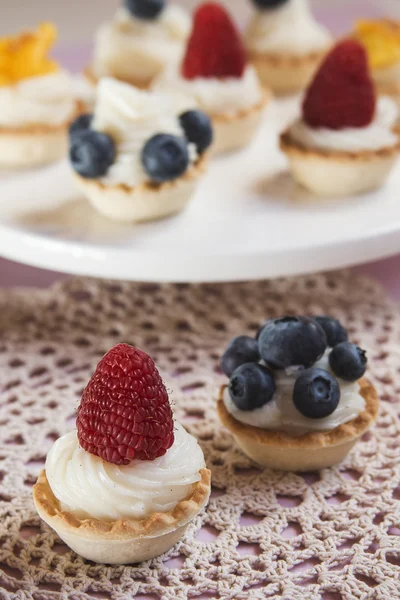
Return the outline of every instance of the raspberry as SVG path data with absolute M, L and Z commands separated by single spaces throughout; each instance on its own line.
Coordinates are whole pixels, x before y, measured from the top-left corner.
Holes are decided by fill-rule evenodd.
M 376 107 L 376 91 L 368 67 L 367 55 L 364 49 L 357 41 L 346 40 L 337 44 L 328 55 L 317 73 L 306 94 L 303 104 L 303 119 L 311 128 L 323 127 L 335 130 L 347 128 L 361 128 L 369 125 L 373 119 Z
M 127 465 L 132 459 L 151 460 L 164 455 L 174 442 L 174 423 L 166 389 L 153 360 L 144 352 L 126 344 L 119 344 L 110 350 L 101 360 L 83 393 L 77 416 L 77 427 L 79 443 L 84 450 L 99 457 L 108 462 L 120 465 Z
M 228 13 L 222 6 L 216 3 L 210 2 L 200 6 L 195 13 L 193 30 L 187 46 L 186 54 L 183 60 L 181 71 L 184 78 L 189 80 L 200 77 L 208 78 L 213 77 L 223 78 L 232 77 L 242 77 L 246 66 L 246 53 L 240 35 Z

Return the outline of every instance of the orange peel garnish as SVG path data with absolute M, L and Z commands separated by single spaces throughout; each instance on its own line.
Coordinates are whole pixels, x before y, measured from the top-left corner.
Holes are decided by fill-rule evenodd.
M 365 47 L 368 54 L 370 65 L 372 69 L 378 69 L 390 67 L 400 62 L 400 23 L 384 19 L 375 21 L 363 20 L 358 21 L 355 26 L 355 36 Z
M 57 29 L 52 23 L 42 23 L 38 27 L 36 32 L 25 32 L 15 37 L 8 37 L 0 38 L 0 86 L 5 86 L 14 84 L 22 80 L 33 77 L 46 75 L 58 71 L 59 67 L 57 63 L 48 57 L 48 53 L 57 38 Z

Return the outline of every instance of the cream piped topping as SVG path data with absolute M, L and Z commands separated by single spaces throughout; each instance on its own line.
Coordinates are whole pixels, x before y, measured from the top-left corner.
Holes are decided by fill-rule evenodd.
M 24 127 L 32 125 L 50 125 L 57 126 L 68 122 L 73 116 L 76 111 L 76 103 L 72 80 L 68 73 L 63 70 L 46 75 L 25 79 L 13 85 L 0 87 L 0 127 Z
M 122 466 L 108 463 L 82 449 L 79 445 L 76 430 L 56 440 L 48 455 L 45 468 L 48 481 L 54 494 L 59 501 L 63 510 L 70 512 L 80 518 L 90 517 L 108 521 L 142 518 L 156 512 L 167 512 L 175 507 L 177 503 L 190 495 L 193 485 L 201 479 L 200 470 L 205 466 L 203 453 L 195 438 L 188 433 L 179 423 L 175 423 L 175 438 L 174 443 L 165 455 L 152 461 L 133 460 L 130 464 Z
M 305 55 L 312 52 L 324 50 L 330 45 L 332 38 L 328 30 L 316 21 L 312 14 L 308 0 L 290 0 L 276 8 L 257 11 L 246 33 L 246 44 L 249 49 L 260 53 Z
M 240 411 L 231 400 L 228 388 L 225 389 L 223 399 L 226 409 L 237 420 L 250 425 L 264 429 L 278 431 L 300 435 L 307 433 L 329 431 L 340 425 L 348 422 L 357 417 L 365 408 L 365 401 L 359 392 L 359 382 L 349 383 L 337 378 L 340 385 L 341 396 L 338 407 L 331 415 L 322 419 L 311 419 L 302 415 L 296 408 L 293 402 L 293 392 L 296 376 L 296 370 L 288 369 L 288 370 L 274 372 L 276 387 L 276 391 L 271 401 L 263 406 L 252 411 Z M 329 349 L 321 359 L 315 363 L 314 367 L 324 369 L 334 375 L 329 365 Z
M 292 140 L 308 148 L 323 150 L 351 151 L 376 150 L 396 145 L 399 141 L 399 137 L 393 130 L 399 115 L 399 110 L 397 104 L 390 97 L 382 97 L 378 99 L 377 105 L 376 114 L 371 124 L 365 127 L 359 128 L 347 128 L 339 130 L 334 130 L 326 128 L 313 128 L 309 126 L 302 120 L 297 121 L 290 127 L 290 135 Z
M 190 17 L 184 9 L 176 5 L 168 5 L 156 19 L 148 20 L 135 18 L 127 9 L 123 8 L 118 9 L 113 20 L 101 26 L 96 34 L 93 66 L 95 74 L 99 77 L 110 76 L 130 80 L 146 81 L 150 80 L 169 64 L 178 62 L 183 55 L 185 42 L 190 33 L 191 25 Z
M 201 77 L 189 80 L 183 78 L 176 66 L 166 69 L 154 82 L 152 89 L 180 94 L 191 100 L 194 106 L 212 115 L 225 114 L 256 106 L 262 99 L 262 89 L 256 71 L 252 66 L 248 64 L 242 77 L 210 78 Z
M 122 184 L 132 188 L 150 179 L 142 166 L 141 157 L 142 150 L 145 144 L 152 136 L 161 133 L 184 137 L 184 133 L 179 122 L 178 114 L 182 109 L 182 104 L 172 95 L 138 90 L 132 86 L 110 78 L 103 78 L 98 85 L 97 97 L 92 128 L 96 130 L 111 135 L 116 145 L 116 158 L 106 174 L 100 181 L 107 185 L 115 185 Z M 189 143 L 189 150 L 192 163 L 196 158 L 196 152 L 193 145 Z

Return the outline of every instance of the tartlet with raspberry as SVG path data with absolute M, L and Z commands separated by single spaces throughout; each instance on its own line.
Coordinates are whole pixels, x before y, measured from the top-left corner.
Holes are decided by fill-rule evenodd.
M 22 33 L 15 37 L 0 38 L 0 167 L 33 167 L 55 161 L 67 155 L 68 143 L 68 128 L 71 122 L 82 110 L 82 103 L 76 99 L 72 77 L 47 55 L 57 37 L 57 29 L 50 23 L 43 23 L 38 26 L 37 31 Z
M 223 425 L 231 432 L 240 448 L 254 461 L 269 468 L 291 471 L 309 471 L 329 467 L 342 461 L 360 438 L 373 424 L 377 417 L 379 406 L 378 396 L 372 384 L 364 377 L 367 365 L 366 352 L 348 341 L 347 330 L 335 319 L 327 316 L 313 317 L 288 317 L 266 321 L 255 338 L 240 336 L 232 340 L 221 359 L 221 369 L 230 378 L 229 385 L 222 386 L 217 405 L 218 414 Z
M 316 21 L 309 6 L 309 0 L 252 0 L 256 12 L 245 34 L 245 41 L 250 60 L 256 69 L 262 83 L 277 94 L 285 94 L 294 93 L 302 90 L 308 85 L 320 63 L 332 45 L 332 37 L 328 30 Z
M 124 564 L 144 561 L 159 555 L 171 548 L 183 535 L 189 524 L 201 511 L 207 503 L 210 492 L 210 472 L 205 466 L 203 453 L 196 440 L 178 423 L 174 421 L 165 386 L 152 359 L 143 351 L 125 344 L 118 344 L 102 358 L 84 391 L 77 414 L 77 429 L 57 440 L 48 454 L 46 464 L 33 490 L 34 503 L 40 516 L 70 548 L 85 558 L 99 563 Z
M 190 33 L 191 21 L 189 14 L 179 5 L 170 3 L 166 0 L 123 0 L 122 4 L 111 21 L 103 24 L 98 30 L 95 37 L 94 54 L 92 62 L 85 72 L 87 78 L 94 85 L 103 77 L 113 77 L 142 89 L 147 89 L 154 78 L 168 65 L 179 62 L 182 57 L 186 40 Z
M 259 128 L 264 111 L 271 98 L 270 92 L 262 88 L 255 69 L 249 64 L 239 31 L 225 8 L 219 4 L 212 2 L 207 2 L 198 7 L 194 16 L 194 23 L 183 60 L 179 67 L 173 65 L 165 70 L 154 82 L 154 89 L 166 91 L 187 97 L 198 108 L 208 114 L 212 121 L 214 130 L 213 153 L 219 153 L 234 150 L 248 146 Z
M 140 90 L 118 80 L 103 78 L 97 88 L 97 96 L 94 113 L 82 116 L 73 123 L 70 129 L 70 162 L 74 171 L 77 185 L 96 210 L 108 218 L 123 222 L 139 222 L 157 219 L 182 211 L 193 194 L 207 166 L 207 151 L 212 142 L 213 132 L 210 119 L 199 110 L 180 110 L 175 97 L 165 94 Z
M 310 191 L 319 196 L 338 196 L 360 194 L 377 188 L 383 185 L 398 158 L 400 150 L 400 137 L 396 124 L 398 117 L 398 107 L 390 97 L 379 97 L 369 71 L 366 52 L 359 42 L 352 40 L 344 40 L 336 45 L 324 61 L 306 93 L 302 108 L 302 116 L 281 135 L 280 146 L 288 158 L 291 172 L 296 180 Z

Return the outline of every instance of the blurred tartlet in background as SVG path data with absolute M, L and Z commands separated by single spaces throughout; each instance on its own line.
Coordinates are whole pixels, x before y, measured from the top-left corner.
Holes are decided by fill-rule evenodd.
M 332 44 L 332 37 L 328 30 L 316 21 L 313 16 L 307 0 L 251 0 L 257 10 L 245 33 L 245 40 L 250 60 L 255 67 L 262 83 L 273 90 L 277 94 L 284 94 L 293 93 L 303 90 L 309 83 L 322 60 Z
M 191 20 L 189 14 L 180 6 L 169 3 L 165 0 L 124 0 L 111 21 L 101 25 L 96 34 L 93 60 L 90 66 L 86 69 L 86 75 L 91 82 L 96 84 L 98 79 L 105 76 L 115 78 L 140 88 L 148 88 L 154 78 L 168 65 L 179 61 L 182 56 L 185 42 L 189 35 L 191 26 Z
M 67 153 L 68 143 L 68 126 L 81 110 L 81 103 L 75 99 L 72 77 L 54 61 L 47 56 L 57 36 L 57 29 L 50 23 L 42 23 L 35 32 L 24 32 L 17 36 L 0 39 L 0 167 L 31 167 L 52 162 L 61 158 Z

